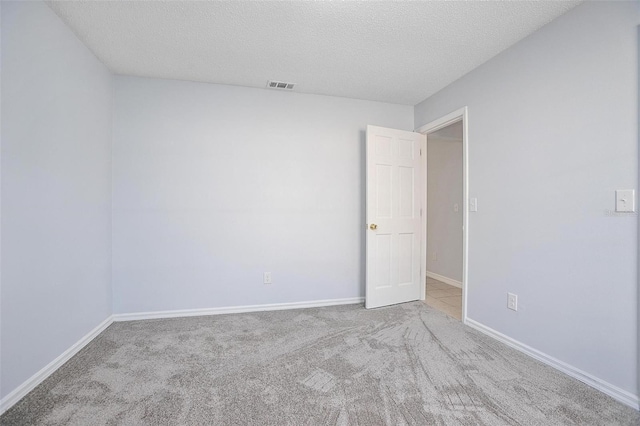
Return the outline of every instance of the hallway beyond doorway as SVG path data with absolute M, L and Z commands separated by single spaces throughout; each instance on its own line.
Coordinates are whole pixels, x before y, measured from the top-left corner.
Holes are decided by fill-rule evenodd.
M 462 304 L 462 289 L 456 287 L 428 277 L 426 284 L 426 298 L 425 303 L 432 307 L 441 311 L 452 317 L 461 320 Z

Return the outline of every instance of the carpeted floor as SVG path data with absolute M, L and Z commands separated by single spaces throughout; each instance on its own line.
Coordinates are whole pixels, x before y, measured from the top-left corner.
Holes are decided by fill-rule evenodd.
M 640 425 L 640 414 L 601 393 L 483 335 L 420 302 L 415 302 L 370 311 L 356 305 L 284 311 L 114 323 L 89 345 L 0 418 L 1 425 L 390 425 Z

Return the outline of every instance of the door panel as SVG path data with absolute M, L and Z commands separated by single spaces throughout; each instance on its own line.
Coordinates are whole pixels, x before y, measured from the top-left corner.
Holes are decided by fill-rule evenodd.
M 373 126 L 367 126 L 367 251 L 366 308 L 372 308 L 420 299 L 422 284 L 420 239 L 423 225 L 420 213 L 423 195 L 423 171 L 421 149 L 426 143 L 426 137 L 422 134 Z

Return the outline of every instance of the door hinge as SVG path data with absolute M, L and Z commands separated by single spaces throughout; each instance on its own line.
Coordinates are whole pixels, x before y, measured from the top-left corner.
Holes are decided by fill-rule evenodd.
M 420 149 L 420 156 L 422 156 L 422 149 Z

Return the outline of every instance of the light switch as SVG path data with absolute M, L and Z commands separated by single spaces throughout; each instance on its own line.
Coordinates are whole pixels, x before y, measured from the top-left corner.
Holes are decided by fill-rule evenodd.
M 616 212 L 635 212 L 635 190 L 616 190 Z
M 469 210 L 472 212 L 476 212 L 478 211 L 478 207 L 477 198 L 470 198 Z

